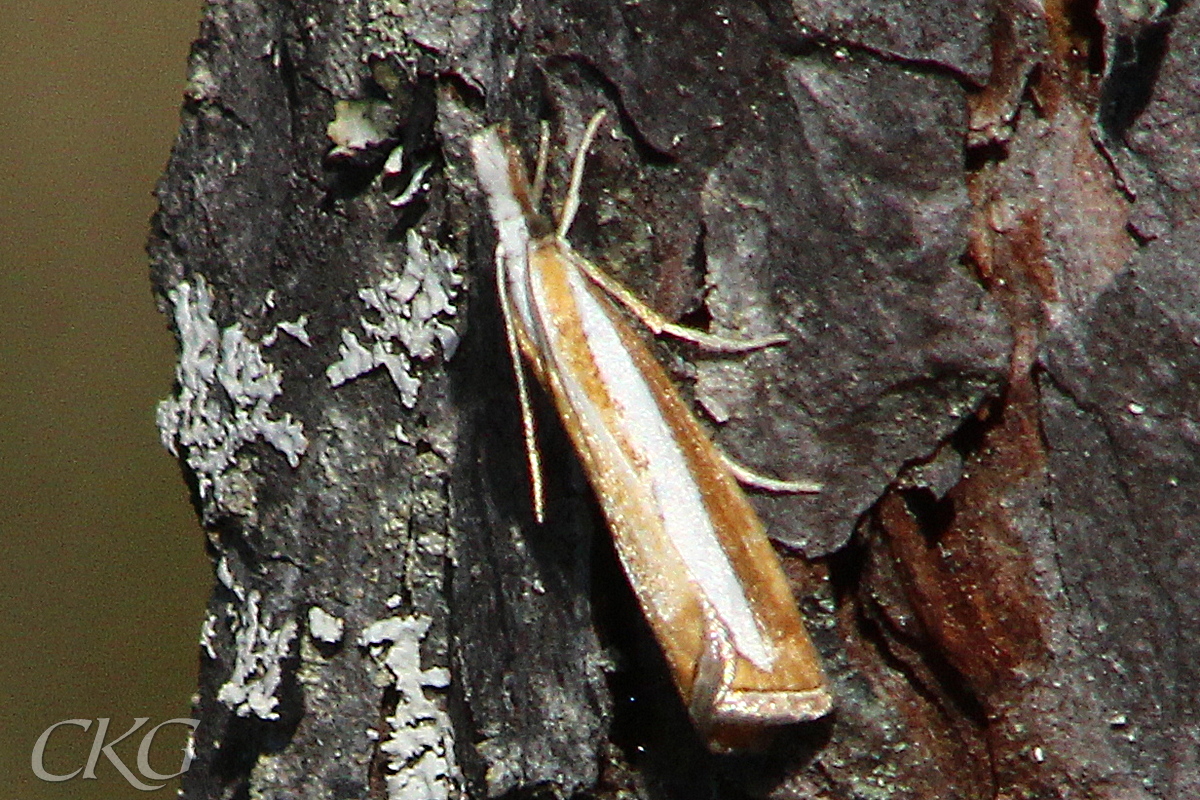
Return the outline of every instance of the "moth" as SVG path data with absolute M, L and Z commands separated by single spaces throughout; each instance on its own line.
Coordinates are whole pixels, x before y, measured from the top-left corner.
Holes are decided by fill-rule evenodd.
M 808 635 L 777 556 L 737 480 L 738 471 L 717 449 L 650 350 L 624 320 L 619 305 L 641 318 L 654 333 L 668 333 L 720 350 L 745 350 L 780 343 L 780 336 L 735 343 L 670 323 L 573 250 L 566 237 L 578 208 L 585 157 L 605 112 L 592 118 L 575 156 L 568 191 L 555 224 L 536 211 L 546 170 L 548 136 L 544 127 L 533 184 L 529 183 L 522 158 L 502 125 L 485 128 L 470 141 L 474 168 L 495 228 L 497 285 L 521 406 L 536 518 L 543 522 L 545 499 L 525 365 L 550 395 L 605 514 L 621 562 L 694 722 L 713 749 L 723 749 L 732 732 L 752 727 L 817 719 L 831 710 L 832 698 L 816 651 Z

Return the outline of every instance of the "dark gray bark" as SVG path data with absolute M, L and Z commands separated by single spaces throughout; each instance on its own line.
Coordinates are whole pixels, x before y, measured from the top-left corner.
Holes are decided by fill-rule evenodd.
M 183 781 L 185 797 L 480 797 L 550 793 L 616 797 L 1189 798 L 1197 791 L 1196 573 L 1198 297 L 1196 10 L 1182 4 L 959 3 L 612 0 L 211 3 L 193 53 L 180 137 L 162 184 L 151 249 L 155 287 L 182 343 L 178 391 L 159 411 L 165 439 L 179 455 L 208 535 L 217 578 L 202 641 L 195 762 Z M 513 381 L 494 293 L 490 231 L 465 150 L 470 134 L 501 119 L 531 148 L 541 118 L 555 131 L 552 185 L 561 190 L 566 147 L 600 106 L 614 123 L 593 149 L 572 243 L 670 316 L 723 331 L 787 333 L 788 345 L 731 359 L 665 343 L 660 350 L 728 450 L 763 473 L 823 481 L 821 496 L 754 496 L 784 558 L 838 696 L 830 718 L 779 732 L 767 753 L 709 756 L 691 729 L 606 541 L 602 518 L 547 403 L 539 408 L 551 496 L 547 524 L 532 523 Z

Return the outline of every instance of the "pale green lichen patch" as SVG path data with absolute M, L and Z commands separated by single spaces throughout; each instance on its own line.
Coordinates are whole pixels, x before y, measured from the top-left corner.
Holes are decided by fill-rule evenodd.
M 387 370 L 406 408 L 414 408 L 421 381 L 413 374 L 413 359 L 428 360 L 436 354 L 435 342 L 446 359 L 451 358 L 458 344 L 458 333 L 444 321 L 458 310 L 453 303 L 463 279 L 455 256 L 410 229 L 407 239 L 407 256 L 402 272 L 388 271 L 377 285 L 359 290 L 359 295 L 371 313 L 360 321 L 364 340 L 348 329 L 343 329 L 338 360 L 327 368 L 326 375 L 334 387 L 380 366 Z
M 494 6 L 486 0 L 375 0 L 365 15 L 368 31 L 382 39 L 413 51 L 410 57 L 414 61 L 424 50 L 441 54 L 443 63 L 453 64 L 456 73 L 476 86 L 486 85 L 483 63 L 490 58 L 496 58 L 487 44 L 491 35 L 488 22 Z M 520 26 L 521 11 L 513 11 L 513 24 Z
M 426 696 L 426 689 L 441 690 L 450 684 L 449 670 L 442 668 L 422 669 L 420 648 L 432 621 L 424 616 L 401 617 L 397 616 L 378 621 L 364 629 L 359 641 L 387 671 L 398 698 L 395 711 L 386 718 L 390 732 L 379 748 L 388 758 L 387 788 L 389 800 L 446 800 L 455 795 L 459 774 L 454 758 L 452 727 L 448 716 L 439 704 Z
M 382 144 L 388 136 L 391 108 L 386 102 L 374 100 L 337 100 L 335 104 L 335 118 L 327 125 L 326 135 L 335 144 L 330 156 L 350 156 L 357 152 Z
M 288 414 L 274 415 L 270 405 L 282 392 L 282 373 L 263 357 L 261 345 L 247 337 L 237 323 L 221 330 L 212 317 L 212 295 L 203 276 L 197 275 L 194 283 L 184 282 L 168 292 L 182 349 L 176 371 L 177 395 L 160 402 L 156 416 L 164 446 L 175 455 L 182 455 L 197 479 L 201 498 L 223 510 L 243 516 L 253 516 L 256 503 L 254 485 L 246 466 L 238 463 L 238 453 L 245 444 L 262 439 L 284 455 L 290 465 L 296 467 L 308 444 L 301 425 Z
M 311 606 L 308 615 L 308 626 L 309 632 L 313 639 L 326 644 L 335 644 L 341 641 L 344 631 L 344 620 L 327 612 L 319 606 Z

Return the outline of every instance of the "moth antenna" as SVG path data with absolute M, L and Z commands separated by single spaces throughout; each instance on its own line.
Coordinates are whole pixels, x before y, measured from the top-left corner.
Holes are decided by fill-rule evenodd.
M 606 114 L 605 110 L 600 109 L 591 119 L 586 129 L 574 160 L 568 189 L 559 220 L 556 233 L 557 238 L 564 239 L 570 228 L 579 206 L 580 196 L 580 189 L 587 152 Z
M 550 135 L 548 120 L 540 120 L 540 128 L 539 141 L 532 192 L 532 202 L 534 211 L 540 212 L 540 205 L 544 189 L 545 177 L 548 159 Z

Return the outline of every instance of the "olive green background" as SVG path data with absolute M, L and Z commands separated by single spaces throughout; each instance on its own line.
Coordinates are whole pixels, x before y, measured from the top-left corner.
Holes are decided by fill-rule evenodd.
M 146 727 L 188 714 L 196 674 L 199 630 L 211 579 L 203 542 L 177 464 L 161 447 L 154 424 L 154 404 L 171 390 L 175 346 L 150 292 L 144 244 L 154 203 L 151 192 L 175 138 L 189 43 L 198 31 L 201 0 L 139 0 L 116 2 L 28 2 L 0 3 L 0 130 L 4 133 L 0 179 L 0 570 L 0 799 L 174 797 L 178 780 L 152 793 L 137 791 L 102 756 L 94 779 L 47 783 L 34 776 L 29 759 L 35 740 L 44 729 L 61 720 L 111 718 L 110 739 L 129 728 L 135 717 L 150 717 Z M 52 772 L 68 773 L 84 765 L 98 722 L 89 731 L 62 727 L 50 741 L 44 765 Z M 151 765 L 160 772 L 177 771 L 184 727 L 172 726 L 152 753 Z M 140 731 L 115 749 L 134 772 Z

